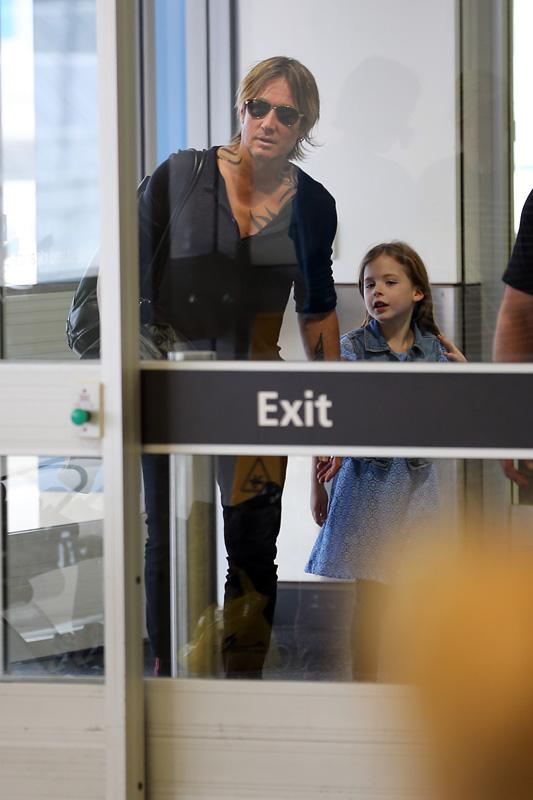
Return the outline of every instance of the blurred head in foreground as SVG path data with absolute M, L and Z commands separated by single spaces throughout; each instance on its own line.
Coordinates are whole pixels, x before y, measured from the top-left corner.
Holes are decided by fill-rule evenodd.
M 439 800 L 527 800 L 533 799 L 533 554 L 510 555 L 506 548 L 484 544 L 452 557 L 440 558 L 431 566 L 427 559 L 420 561 L 399 593 L 391 621 L 394 638 L 389 641 L 389 656 L 397 671 L 390 676 L 418 686 L 429 741 Z

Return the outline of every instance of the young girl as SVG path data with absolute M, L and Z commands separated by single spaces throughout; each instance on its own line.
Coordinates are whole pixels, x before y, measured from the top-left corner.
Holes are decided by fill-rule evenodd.
M 387 601 L 387 585 L 390 581 L 389 551 L 410 528 L 432 525 L 438 508 L 438 492 L 435 466 L 430 462 L 419 458 L 362 458 L 355 457 L 318 462 L 312 479 L 311 506 L 314 519 L 322 527 L 305 568 L 307 572 L 339 579 L 356 581 L 356 603 L 352 623 L 352 671 L 354 679 L 373 680 L 377 679 L 380 628 Z M 358 284 L 367 310 L 362 327 L 341 336 L 341 357 L 346 360 L 414 361 L 466 361 L 457 348 L 441 335 L 434 319 L 431 290 L 426 269 L 419 255 L 407 244 L 397 241 L 378 245 L 368 252 L 361 263 Z M 329 503 L 324 483 L 334 477 Z M 390 398 L 390 411 L 394 414 L 394 398 Z M 372 409 L 369 409 L 369 424 L 373 424 Z

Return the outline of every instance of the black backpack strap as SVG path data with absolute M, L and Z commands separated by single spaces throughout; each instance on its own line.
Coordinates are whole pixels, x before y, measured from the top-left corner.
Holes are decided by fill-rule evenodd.
M 192 152 L 194 157 L 189 179 L 170 214 L 167 222 L 146 268 L 140 265 L 141 273 L 140 277 L 141 293 L 141 320 L 146 321 L 154 321 L 149 307 L 153 305 L 156 298 L 161 280 L 161 272 L 165 265 L 163 264 L 158 265 L 157 261 L 163 247 L 167 242 L 171 231 L 175 225 L 198 181 L 207 161 L 208 151 L 188 150 Z M 138 196 L 140 200 L 150 180 L 150 176 L 145 176 L 138 187 Z

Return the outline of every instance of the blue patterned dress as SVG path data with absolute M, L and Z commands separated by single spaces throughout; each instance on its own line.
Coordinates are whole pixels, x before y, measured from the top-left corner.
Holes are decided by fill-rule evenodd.
M 438 484 L 435 466 L 427 460 L 408 458 L 368 458 L 346 457 L 333 481 L 326 522 L 321 529 L 305 568 L 306 572 L 339 579 L 367 579 L 386 583 L 391 580 L 394 561 L 390 560 L 406 542 L 413 531 L 427 530 L 435 523 L 439 508 Z M 376 360 L 419 360 L 446 361 L 443 347 L 435 336 L 422 333 L 414 326 L 415 340 L 411 349 L 405 354 L 394 354 L 381 336 L 378 324 L 374 321 L 370 325 L 347 334 L 341 338 L 341 354 L 344 359 L 353 360 L 360 358 Z

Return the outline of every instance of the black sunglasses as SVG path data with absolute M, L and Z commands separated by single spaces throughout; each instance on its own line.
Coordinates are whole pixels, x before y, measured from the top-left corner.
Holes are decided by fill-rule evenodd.
M 288 127 L 294 126 L 304 115 L 299 112 L 295 107 L 288 105 L 273 105 L 261 98 L 253 98 L 244 103 L 245 108 L 254 119 L 263 119 L 273 108 L 280 123 Z

